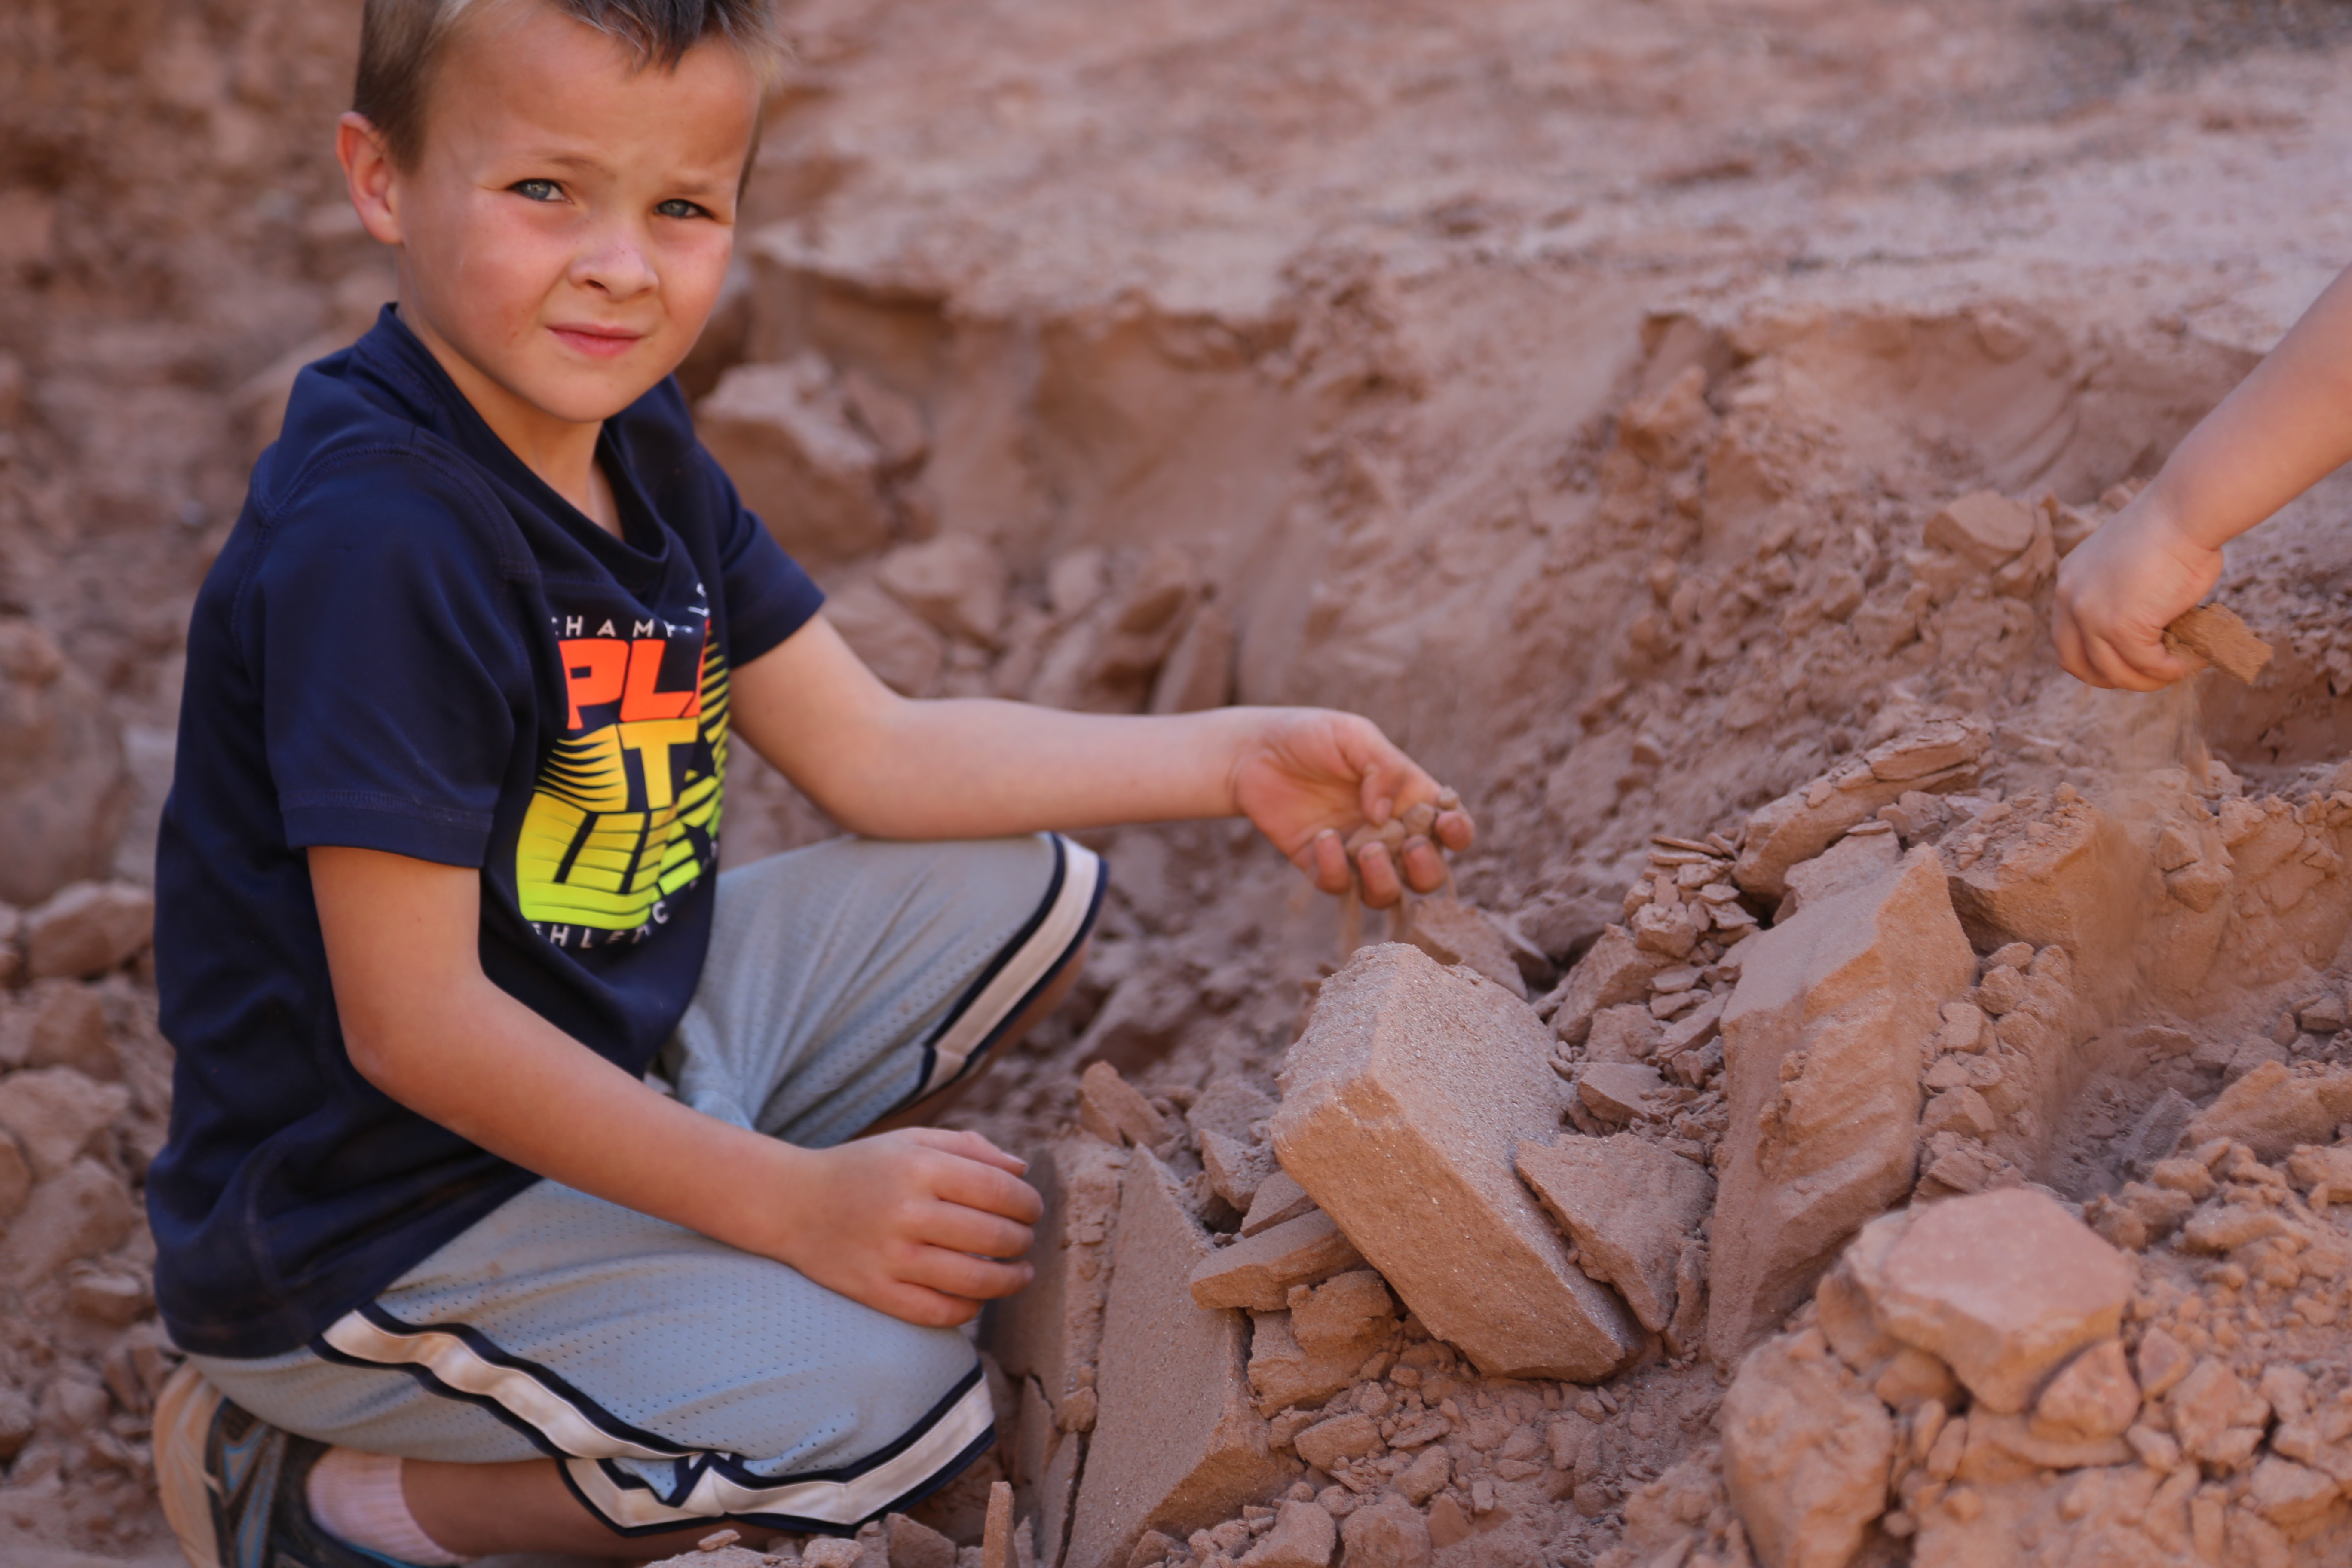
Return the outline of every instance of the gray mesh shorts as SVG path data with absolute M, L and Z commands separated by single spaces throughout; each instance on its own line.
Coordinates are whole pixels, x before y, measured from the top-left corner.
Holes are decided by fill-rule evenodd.
M 557 1458 L 576 1497 L 619 1532 L 649 1532 L 730 1516 L 784 1530 L 845 1531 L 936 1489 L 992 1441 L 990 1399 L 963 1334 L 907 1324 L 814 1284 L 787 1267 L 545 1180 L 504 1205 L 299 1352 L 260 1360 L 194 1359 L 223 1394 L 275 1426 L 364 1451 L 463 1463 Z M 831 1146 L 969 1071 L 1085 939 L 1099 904 L 1100 863 L 1082 847 L 1045 837 L 971 843 L 826 842 L 723 874 L 711 950 L 699 988 L 661 1063 L 681 1100 L 711 1115 L 807 1146 Z

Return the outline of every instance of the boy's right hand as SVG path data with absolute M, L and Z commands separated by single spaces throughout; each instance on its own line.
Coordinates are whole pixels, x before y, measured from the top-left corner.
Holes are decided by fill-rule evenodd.
M 2147 692 L 2162 689 L 2203 668 L 2201 662 L 2172 653 L 2163 643 L 2163 631 L 2174 619 L 2200 602 L 2221 575 L 2221 551 L 2200 542 L 2176 523 L 2161 499 L 2160 487 L 2153 486 L 2076 547 L 2061 566 L 2056 587 L 2053 636 L 2061 663 L 2069 673 L 2095 687 Z
M 1030 1282 L 1034 1269 L 1024 1260 L 1043 1204 L 1035 1191 L 1019 1177 L 1027 1165 L 975 1132 L 913 1129 L 877 1134 L 825 1149 L 798 1149 L 800 1172 L 791 1192 L 775 1194 L 784 1237 L 768 1254 L 831 1289 L 906 1321 L 936 1328 L 959 1325 L 977 1315 L 982 1300 L 1013 1295 Z

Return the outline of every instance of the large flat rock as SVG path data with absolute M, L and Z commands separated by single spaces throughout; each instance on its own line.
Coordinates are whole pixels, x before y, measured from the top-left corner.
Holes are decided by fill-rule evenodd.
M 1822 1272 L 1861 1226 L 1896 1203 L 1913 1184 L 1923 1072 L 1945 1003 L 1961 995 L 1975 976 L 1975 958 L 1951 906 L 1942 866 L 1934 853 L 1922 847 L 1877 878 L 1816 903 L 1746 944 L 1741 980 L 1721 1022 L 1731 1114 L 1718 1158 L 1719 1191 L 1712 1237 L 1707 1347 L 1717 1364 L 1727 1367 L 1806 1296 Z
M 1570 1262 L 1564 1241 L 1514 1172 L 1514 1158 L 1522 1142 L 1549 1142 L 1561 1130 L 1562 1089 L 1549 1063 L 1552 1040 L 1528 1007 L 1502 988 L 1465 970 L 1443 968 L 1416 948 L 1390 943 L 1364 949 L 1325 984 L 1305 1034 L 1289 1050 L 1273 1135 L 1280 1161 L 1426 1326 L 1491 1374 L 1594 1381 L 1613 1372 L 1640 1349 L 1642 1332 L 1614 1296 Z
M 1245 1374 L 1246 1321 L 1239 1310 L 1204 1310 L 1190 1298 L 1189 1277 L 1213 1248 L 1207 1235 L 1189 1215 L 1172 1176 L 1155 1156 L 1140 1149 L 1132 1153 L 1123 1190 L 1097 1377 L 1099 1417 L 1087 1450 L 1070 1530 L 1066 1568 L 1114 1568 L 1124 1563 L 1145 1531 L 1160 1530 L 1178 1539 L 1235 1515 L 1244 1503 L 1262 1501 L 1288 1481 L 1297 1466 L 1270 1450 L 1268 1424 L 1256 1409 Z

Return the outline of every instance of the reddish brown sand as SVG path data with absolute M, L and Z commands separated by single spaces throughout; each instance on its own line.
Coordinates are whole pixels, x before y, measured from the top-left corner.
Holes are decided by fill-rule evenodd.
M 1564 1139 L 1630 1139 L 1692 1173 L 1650 1210 L 1573 1184 L 1616 1162 L 1464 1152 L 1464 1188 L 1578 1267 L 1644 1344 L 1600 1383 L 1487 1376 L 1427 1328 L 1432 1278 L 1360 1222 L 1360 1259 L 1267 1310 L 1184 1330 L 1257 1359 L 1285 1404 L 1156 1403 L 1150 1381 L 1080 1358 L 1050 1387 L 1000 1381 L 1005 1444 L 954 1489 L 856 1559 L 912 1564 L 981 1543 L 992 1480 L 1012 1479 L 1021 1528 L 992 1562 L 1116 1538 L 1131 1562 L 1577 1563 L 2340 1562 L 2347 1378 L 2336 1144 L 2352 850 L 2343 480 L 2235 547 L 2218 597 L 2275 650 L 2251 686 L 2210 674 L 2155 700 L 2091 692 L 2059 675 L 2046 644 L 2051 574 L 2352 255 L 2343 17 L 2328 6 L 2003 0 L 1970 7 L 1604 0 L 1457 7 L 1213 5 L 1117 15 L 1066 0 L 789 5 L 800 52 L 756 176 L 740 289 L 686 374 L 711 435 L 786 540 L 820 564 L 844 630 L 901 688 L 1114 710 L 1314 700 L 1368 711 L 1462 791 L 1483 837 L 1411 934 L 1547 1026 Z M 131 1200 L 163 1129 L 168 1065 L 138 943 L 51 896 L 77 879 L 145 883 L 165 784 L 186 610 L 295 367 L 363 327 L 389 279 L 341 199 L 327 149 L 349 77 L 356 4 L 28 0 L 0 12 L 0 897 L 41 919 L 0 918 L 0 1562 L 163 1561 L 143 1413 L 164 1363 Z M 1224 1247 L 1287 1137 L 1277 1075 L 1339 952 L 1340 913 L 1235 826 L 1105 834 L 1114 888 L 1093 964 L 1070 1010 L 1003 1065 L 961 1120 L 1034 1153 L 1078 1121 L 1078 1068 L 1114 1065 L 1160 1118 L 1153 1215 L 1174 1249 Z M 2134 1283 L 2115 1322 L 2063 1311 L 1981 1333 L 2049 1382 L 2026 1413 L 1993 1409 L 1952 1307 L 1843 1248 L 1868 1219 L 2044 1187 L 2069 1245 L 2117 1247 Z M 780 778 L 742 768 L 725 851 L 738 862 L 830 831 Z M 1178 1477 L 1152 1533 L 1086 1489 L 1163 1436 L 1229 1465 Z M 1080 1254 L 1115 1290 L 1116 1218 L 1097 1181 Z M 1855 984 L 1895 1047 L 1851 1049 L 1841 985 Z M 1726 1427 L 1727 1407 L 1764 1446 L 1836 1459 L 1784 1475 Z M 1343 1219 L 1345 1163 L 1297 1162 Z M 2087 1335 L 2059 1367 L 2032 1359 L 2052 1322 Z M 1207 1312 L 1173 1287 L 1108 1313 Z

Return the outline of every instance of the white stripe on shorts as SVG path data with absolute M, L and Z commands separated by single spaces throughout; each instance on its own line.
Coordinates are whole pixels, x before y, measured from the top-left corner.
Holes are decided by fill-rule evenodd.
M 495 1405 L 560 1455 L 569 1484 L 582 1501 L 617 1531 L 641 1532 L 733 1516 L 766 1516 L 779 1527 L 855 1525 L 919 1491 L 992 1431 L 994 1408 L 985 1380 L 975 1375 L 961 1395 L 937 1412 L 893 1454 L 853 1475 L 765 1480 L 744 1468 L 741 1457 L 696 1452 L 626 1428 L 547 1373 L 513 1358 L 495 1359 L 469 1341 L 481 1336 L 441 1328 L 409 1328 L 378 1310 L 358 1309 L 331 1324 L 320 1337 L 341 1355 L 359 1363 L 419 1369 L 452 1392 Z M 622 1459 L 676 1459 L 691 1484 L 673 1503 L 602 1461 Z
M 1090 850 L 1057 835 L 1051 836 L 1056 853 L 1055 883 L 1034 926 L 974 994 L 964 1000 L 930 1047 L 932 1064 L 916 1100 L 936 1093 L 961 1073 L 971 1058 L 1016 1013 L 1040 984 L 1059 965 L 1089 926 L 1103 883 L 1100 858 Z
M 565 1460 L 565 1475 L 581 1500 L 620 1531 L 637 1532 L 692 1524 L 722 1517 L 754 1518 L 785 1529 L 813 1524 L 847 1528 L 903 1502 L 989 1436 L 993 1423 L 992 1403 L 985 1380 L 978 1380 L 907 1447 L 880 1464 L 846 1479 L 784 1479 L 769 1484 L 723 1462 L 704 1461 L 690 1490 L 675 1504 L 663 1502 L 648 1487 L 622 1485 L 606 1467 L 590 1458 Z
M 347 1313 L 325 1329 L 320 1338 L 341 1354 L 362 1364 L 420 1369 L 451 1392 L 493 1404 L 559 1453 L 598 1458 L 655 1459 L 685 1458 L 690 1449 L 636 1441 L 610 1428 L 619 1424 L 602 1420 L 569 1392 L 558 1392 L 541 1373 L 525 1363 L 495 1361 L 457 1332 L 446 1328 L 413 1328 L 362 1307 Z

